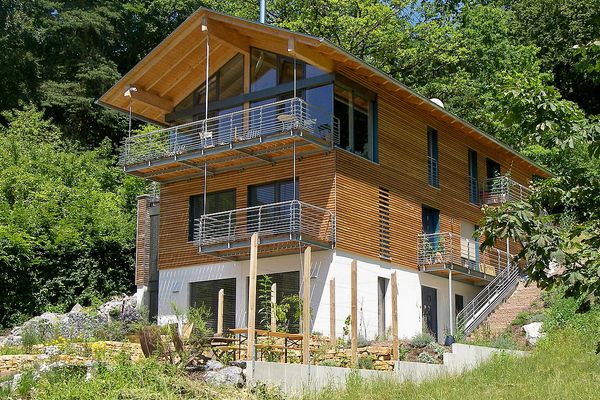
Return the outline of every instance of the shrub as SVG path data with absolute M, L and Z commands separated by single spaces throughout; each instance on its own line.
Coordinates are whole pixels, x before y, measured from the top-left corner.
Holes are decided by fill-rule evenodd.
M 417 359 L 419 362 L 431 364 L 436 364 L 437 362 L 429 353 L 425 352 L 421 352 L 417 357 Z
M 490 344 L 491 347 L 493 347 L 501 349 L 517 349 L 518 345 L 510 334 L 505 334 L 497 336 L 495 339 L 494 338 Z
M 442 359 L 445 351 L 444 347 L 435 342 L 430 342 L 426 347 L 434 352 L 438 358 Z
M 527 324 L 530 317 L 530 316 L 529 312 L 524 311 L 520 311 L 517 315 L 513 321 L 512 321 L 511 325 L 516 326 L 522 326 Z
M 406 359 L 406 357 L 410 351 L 410 348 L 406 347 L 401 344 L 399 346 L 398 356 L 399 354 L 399 361 L 402 361 Z
M 374 369 L 374 360 L 373 356 L 369 355 L 370 356 L 363 357 L 359 357 L 358 360 L 358 368 L 361 369 L 367 369 L 371 370 Z
M 435 342 L 435 339 L 431 334 L 427 333 L 422 333 L 414 336 L 411 340 L 411 345 L 416 348 L 424 348 L 428 345 L 433 342 Z

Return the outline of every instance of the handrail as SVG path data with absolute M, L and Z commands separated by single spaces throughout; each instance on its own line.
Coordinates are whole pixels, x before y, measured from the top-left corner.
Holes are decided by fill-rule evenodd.
M 329 112 L 296 97 L 249 108 L 175 126 L 136 135 L 123 139 L 119 159 L 120 163 L 125 166 L 165 158 L 175 158 L 186 153 L 202 151 L 220 146 L 227 146 L 236 143 L 252 143 L 253 139 L 260 140 L 268 136 L 289 132 L 298 135 L 311 135 L 332 147 L 339 142 L 339 119 Z
M 418 235 L 418 245 L 417 262 L 420 267 L 439 265 L 452 268 L 458 266 L 470 270 L 479 272 L 485 275 L 495 276 L 510 264 L 510 255 L 505 251 L 495 248 L 489 248 L 483 251 L 479 250 L 479 244 L 477 240 L 463 237 L 457 234 L 450 232 L 441 232 L 437 233 L 423 234 Z
M 230 247 L 249 241 L 252 234 L 258 232 L 259 238 L 280 237 L 282 241 L 307 239 L 332 246 L 335 241 L 335 216 L 333 212 L 298 200 L 286 201 L 202 215 L 195 223 L 195 241 L 201 253 L 206 248 L 212 246 L 223 246 Z
M 514 290 L 520 278 L 520 270 L 516 265 L 503 270 L 456 315 L 456 323 L 458 331 L 466 335 L 474 331 L 497 306 L 501 302 Z
M 485 180 L 483 187 L 484 189 L 481 194 L 481 204 L 500 204 L 508 202 L 519 201 L 525 200 L 530 196 L 531 192 L 530 188 L 519 183 L 506 174 Z

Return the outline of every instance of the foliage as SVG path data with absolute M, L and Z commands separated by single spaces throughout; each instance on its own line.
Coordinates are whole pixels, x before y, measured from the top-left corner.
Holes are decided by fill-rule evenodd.
M 272 287 L 273 282 L 270 276 L 265 274 L 258 278 L 258 299 L 259 305 L 258 314 L 260 319 L 258 324 L 264 329 L 268 329 L 271 324 L 271 316 L 273 308 L 277 306 L 271 301 Z
M 403 361 L 407 358 L 405 357 L 410 353 L 410 349 L 408 346 L 404 346 L 401 342 L 399 345 L 398 358 L 399 361 Z
M 431 356 L 428 352 L 422 352 L 418 354 L 417 359 L 420 362 L 430 364 L 435 364 L 437 363 L 436 359 Z
M 360 369 L 366 369 L 370 370 L 374 369 L 374 365 L 375 357 L 371 355 L 366 355 L 368 356 L 364 356 L 358 357 L 357 362 L 357 367 Z
M 110 144 L 106 142 L 95 150 L 80 151 L 70 142 L 59 140 L 57 128 L 32 106 L 24 110 L 4 114 L 10 123 L 0 130 L 0 326 L 8 326 L 19 322 L 31 315 L 43 312 L 52 303 L 55 311 L 64 311 L 77 303 L 85 305 L 102 298 L 129 290 L 133 277 L 134 220 L 135 195 L 143 189 L 143 182 L 122 175 L 118 169 L 113 167 Z
M 416 348 L 424 348 L 431 343 L 435 342 L 435 338 L 429 333 L 422 333 L 415 335 L 411 340 L 411 346 L 415 347 Z

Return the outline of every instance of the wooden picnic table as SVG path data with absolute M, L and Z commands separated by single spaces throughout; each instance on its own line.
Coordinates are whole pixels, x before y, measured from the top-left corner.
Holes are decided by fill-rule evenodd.
M 258 336 L 280 338 L 284 339 L 284 344 L 283 348 L 284 354 L 284 361 L 287 362 L 288 358 L 288 350 L 297 350 L 301 349 L 301 343 L 303 339 L 303 334 L 295 333 L 278 332 L 274 331 L 259 329 L 255 329 L 255 334 Z M 228 330 L 233 334 L 239 336 L 238 344 L 238 348 L 241 359 L 242 344 L 246 342 L 248 337 L 248 328 L 234 328 Z M 277 346 L 269 346 L 273 348 Z

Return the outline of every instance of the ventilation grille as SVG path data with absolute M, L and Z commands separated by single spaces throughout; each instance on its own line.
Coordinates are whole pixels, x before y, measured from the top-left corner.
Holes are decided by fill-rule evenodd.
M 379 188 L 379 252 L 380 258 L 387 260 L 391 260 L 390 243 L 390 196 L 389 189 Z

